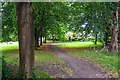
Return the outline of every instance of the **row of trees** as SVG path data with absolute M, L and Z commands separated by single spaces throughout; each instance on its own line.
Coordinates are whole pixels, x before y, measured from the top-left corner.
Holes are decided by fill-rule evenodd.
M 11 3 L 4 2 L 3 4 L 2 2 L 2 9 L 1 9 L 3 14 L 2 17 L 2 24 L 3 22 L 2 29 L 2 40 L 5 41 L 12 39 L 10 38 L 17 40 L 17 36 L 18 34 L 19 43 L 20 67 L 20 73 L 21 77 L 25 75 L 27 75 L 28 78 L 32 77 L 32 72 L 31 72 L 33 64 L 34 64 L 34 50 L 35 48 L 36 50 L 39 45 L 39 38 L 41 39 L 40 41 L 40 45 L 42 45 L 42 37 L 44 37 L 46 43 L 46 38 L 48 34 L 51 34 L 54 41 L 54 36 L 55 36 L 61 40 L 63 39 L 64 41 L 66 31 L 72 31 L 76 33 L 82 32 L 85 31 L 86 35 L 91 33 L 92 30 L 95 37 L 95 45 L 98 37 L 98 33 L 105 46 L 106 45 L 107 45 L 108 38 L 111 37 L 111 40 L 109 50 L 113 52 L 118 52 L 118 31 L 119 33 L 118 27 L 119 29 L 118 22 L 118 16 L 120 16 L 118 9 L 120 3 L 101 3 L 97 2 L 93 3 L 73 2 L 37 2 L 39 3 L 32 2 L 34 3 L 29 2 Z M 24 71 L 29 72 L 26 74 L 24 74 Z M 83 24 L 85 25 L 83 28 Z

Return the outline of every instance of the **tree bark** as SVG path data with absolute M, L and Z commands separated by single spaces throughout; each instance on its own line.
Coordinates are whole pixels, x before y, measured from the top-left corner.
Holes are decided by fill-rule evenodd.
M 34 10 L 32 4 L 29 2 L 16 2 L 15 4 L 16 12 L 17 20 L 18 30 L 19 46 L 19 64 L 20 78 L 24 77 L 22 76 L 27 76 L 27 78 L 32 78 L 32 71 L 31 73 L 32 68 L 34 65 L 34 33 L 33 20 L 33 16 Z M 24 73 L 27 72 L 26 74 Z
M 105 32 L 105 44 L 107 47 L 108 44 L 108 40 L 107 42 L 108 38 L 108 34 L 109 33 Z
M 113 13 L 113 17 L 114 21 L 113 24 L 114 25 L 112 29 L 111 30 L 111 40 L 110 44 L 109 51 L 114 52 L 118 52 L 118 44 L 117 40 L 118 34 L 118 6 L 115 13 L 114 11 Z
M 95 34 L 95 45 L 97 45 L 97 34 Z
M 54 41 L 54 36 L 52 36 L 53 38 L 53 43 Z
M 37 50 L 37 27 L 35 27 L 35 50 Z
M 46 42 L 46 33 L 45 35 L 45 44 Z
M 40 47 L 39 42 L 39 34 L 37 30 L 37 47 Z
M 42 45 L 42 28 L 39 30 L 41 30 L 40 39 L 40 45 Z
M 44 42 L 45 44 L 46 42 L 46 33 L 45 31 Z
M 71 41 L 71 37 L 69 37 L 69 41 Z

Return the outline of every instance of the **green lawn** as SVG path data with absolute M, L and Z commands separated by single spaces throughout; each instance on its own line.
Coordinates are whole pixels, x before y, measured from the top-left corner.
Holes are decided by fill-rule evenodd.
M 0 45 L 1 50 L 4 51 L 14 49 L 18 49 L 20 47 L 17 45 L 14 46 L 14 45 L 11 46 L 3 46 L 1 47 Z
M 66 47 L 71 48 L 74 47 L 72 48 L 85 47 L 89 47 L 100 46 L 104 45 L 100 42 L 97 42 L 97 45 L 96 45 L 92 42 L 64 42 L 60 43 L 55 43 L 55 44 L 60 46 L 61 47 Z
M 0 44 L 0 52 L 3 51 L 14 49 L 18 49 L 19 48 L 18 43 L 19 42 L 14 42 L 13 44 L 9 44 L 5 43 Z
M 78 51 L 73 50 L 69 51 L 69 55 L 70 54 L 74 55 L 81 59 L 90 60 L 97 64 L 101 65 L 102 66 L 104 67 L 102 68 L 106 68 L 106 67 L 110 69 L 111 74 L 116 77 L 117 76 L 119 75 L 117 75 L 118 69 L 118 53 L 114 53 L 99 51 L 86 51 L 88 50 L 82 51 Z

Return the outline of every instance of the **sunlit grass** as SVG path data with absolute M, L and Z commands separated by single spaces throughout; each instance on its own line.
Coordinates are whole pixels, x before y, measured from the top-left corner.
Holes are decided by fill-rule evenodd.
M 68 48 L 77 47 L 75 48 L 80 47 L 88 47 L 101 46 L 104 44 L 100 42 L 99 43 L 98 41 L 96 46 L 93 42 L 64 42 L 62 43 L 56 43 L 56 45 L 58 45 L 62 47 L 70 47 Z
M 1 43 L 0 46 L 0 52 L 13 49 L 18 49 L 19 47 L 18 42 L 13 42 L 13 44 Z
M 90 60 L 96 63 L 97 64 L 98 64 L 104 67 L 105 69 L 106 67 L 110 69 L 111 72 L 117 74 L 118 70 L 118 53 L 114 53 L 99 51 L 86 51 L 88 50 L 82 51 L 77 51 L 71 50 L 73 51 L 69 51 L 70 54 L 78 56 L 80 59 Z M 116 75 L 112 74 L 115 76 L 118 76 Z
M 20 47 L 18 46 L 2 46 L 1 49 L 3 51 L 14 49 L 18 49 Z
M 54 41 L 54 43 L 61 43 L 63 41 Z M 53 40 L 46 40 L 49 42 L 53 42 Z

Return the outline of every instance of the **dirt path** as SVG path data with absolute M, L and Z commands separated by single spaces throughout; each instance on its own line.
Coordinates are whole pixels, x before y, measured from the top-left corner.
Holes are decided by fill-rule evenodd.
M 90 62 L 81 60 L 72 55 L 70 55 L 67 53 L 60 50 L 55 44 L 51 43 L 49 43 L 49 46 L 50 44 L 49 49 L 52 50 L 52 52 L 57 53 L 55 54 L 61 58 L 59 59 L 62 59 L 65 63 L 65 64 L 69 66 L 69 68 L 71 68 L 74 72 L 72 76 L 71 74 L 69 78 L 108 78 L 107 73 L 105 72 L 101 72 L 98 67 L 94 64 Z

